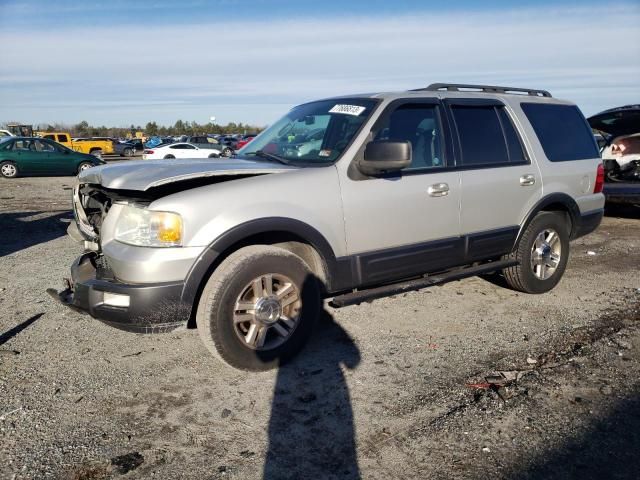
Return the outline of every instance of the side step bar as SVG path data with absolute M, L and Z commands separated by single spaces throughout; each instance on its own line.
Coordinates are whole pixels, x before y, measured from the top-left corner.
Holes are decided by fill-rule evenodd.
M 398 294 L 413 291 L 432 286 L 481 274 L 492 272 L 519 264 L 516 260 L 501 260 L 499 261 L 491 262 L 476 266 L 464 268 L 441 274 L 432 276 L 427 276 L 422 278 L 352 292 L 337 296 L 330 301 L 330 305 L 335 308 L 339 308 Z

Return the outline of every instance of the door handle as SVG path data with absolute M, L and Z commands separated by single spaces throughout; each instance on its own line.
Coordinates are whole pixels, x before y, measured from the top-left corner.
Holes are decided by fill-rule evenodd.
M 436 197 L 442 197 L 448 195 L 449 191 L 449 187 L 447 183 L 439 183 L 431 185 L 428 189 L 428 192 L 429 196 Z
M 535 184 L 535 176 L 531 174 L 526 174 L 522 176 L 521 176 L 519 180 L 521 186 L 530 186 Z

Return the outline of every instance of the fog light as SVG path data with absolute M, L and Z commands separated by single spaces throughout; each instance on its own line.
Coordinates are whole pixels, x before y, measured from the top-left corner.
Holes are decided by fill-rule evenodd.
M 130 297 L 127 295 L 110 293 L 105 291 L 103 294 L 103 304 L 118 307 L 129 307 L 130 303 Z

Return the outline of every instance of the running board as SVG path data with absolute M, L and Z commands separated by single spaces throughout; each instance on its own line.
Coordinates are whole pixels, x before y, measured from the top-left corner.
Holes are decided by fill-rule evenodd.
M 337 296 L 330 301 L 330 305 L 335 308 L 340 308 L 406 292 L 414 291 L 440 284 L 469 277 L 492 272 L 513 266 L 518 265 L 519 262 L 515 260 L 501 260 L 480 265 L 461 269 L 441 274 L 421 278 L 368 289 L 360 290 Z

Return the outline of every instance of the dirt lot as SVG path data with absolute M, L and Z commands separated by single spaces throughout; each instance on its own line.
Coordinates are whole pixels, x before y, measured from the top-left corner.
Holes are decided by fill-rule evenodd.
M 212 359 L 192 329 L 161 335 L 142 336 L 118 331 L 54 303 L 45 293 L 46 287 L 59 286 L 79 248 L 66 235 L 72 178 L 0 179 L 0 476 L 7 478 L 207 478 L 267 479 L 340 478 L 394 479 L 485 478 L 637 478 L 640 467 L 640 215 L 632 209 L 606 217 L 599 231 L 575 242 L 566 275 L 556 291 L 540 296 L 522 295 L 502 287 L 499 278 L 476 278 L 339 310 L 326 309 L 325 318 L 309 346 L 297 360 L 278 371 L 259 374 L 238 372 Z

